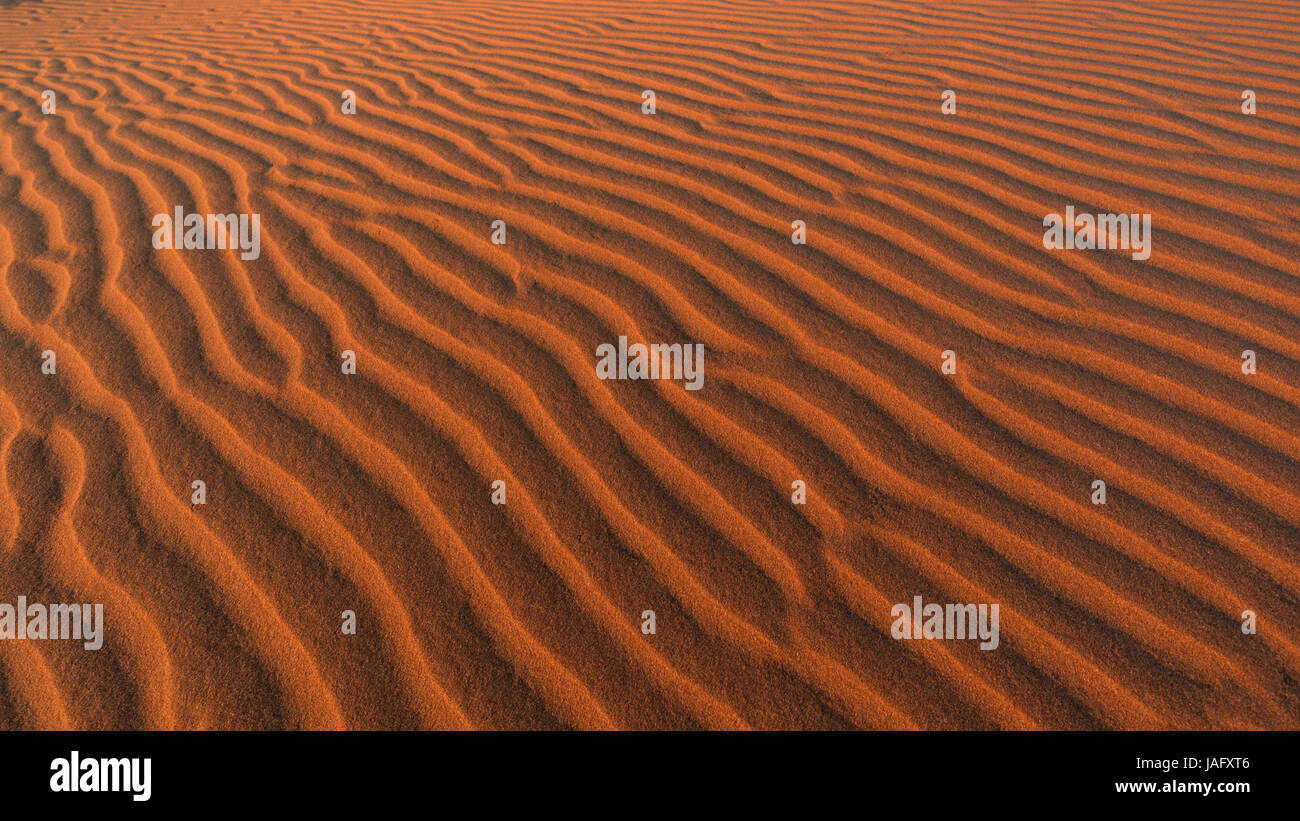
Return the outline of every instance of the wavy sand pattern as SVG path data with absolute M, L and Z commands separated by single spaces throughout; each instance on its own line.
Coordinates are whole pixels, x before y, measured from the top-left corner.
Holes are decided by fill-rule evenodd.
M 96 653 L 67 642 L 0 641 L 0 728 L 1300 728 L 1300 7 L 1283 3 L 551 2 L 398 2 L 394 0 L 33 0 L 0 6 L 0 599 L 105 603 L 108 633 Z M 1154 214 L 1154 254 L 1044 251 L 1041 219 L 1064 208 Z M 705 344 L 706 386 L 597 379 L 593 350 L 620 337 Z M 890 607 L 919 593 L 929 601 L 1000 603 L 1001 646 L 891 639 Z M 180 205 L 188 211 L 261 214 L 261 258 L 153 249 L 150 218 Z M 940 91 L 957 90 L 958 114 L 940 114 Z M 358 613 L 358 635 L 340 635 L 340 612 Z M 1108 505 L 1089 502 L 1094 478 L 1108 482 Z M 208 504 L 191 505 L 192 479 L 207 481 Z M 808 245 L 789 242 L 793 219 L 807 221 Z M 1257 351 L 1259 374 L 1240 373 L 1242 350 Z M 340 113 L 341 90 L 357 91 L 357 114 Z M 958 373 L 939 372 L 944 349 L 958 351 Z M 1239 110 L 1245 88 L 1259 95 L 1256 117 Z M 342 350 L 357 351 L 358 374 L 340 372 Z M 641 634 L 642 610 L 656 610 L 658 634 Z M 507 245 L 489 241 L 494 219 L 508 222 Z M 1242 635 L 1243 610 L 1259 614 L 1258 635 Z M 808 504 L 791 504 L 793 480 L 808 482 Z M 641 113 L 641 90 L 657 91 L 657 114 Z M 57 92 L 57 114 L 41 114 L 42 90 Z M 495 479 L 507 482 L 508 504 L 489 501 Z M 57 352 L 57 375 L 39 371 L 45 349 Z

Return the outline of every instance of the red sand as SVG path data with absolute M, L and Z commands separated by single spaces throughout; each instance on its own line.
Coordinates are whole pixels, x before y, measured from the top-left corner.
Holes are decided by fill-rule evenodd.
M 688 3 L 43 0 L 0 5 L 0 599 L 105 603 L 108 636 L 98 652 L 67 642 L 0 641 L 0 728 L 692 727 L 697 728 L 1300 728 L 1300 109 L 1300 7 L 1261 3 Z M 1065 207 L 1154 214 L 1153 256 L 1043 250 L 1041 220 Z M 706 386 L 596 379 L 593 350 L 620 337 L 706 345 Z M 150 219 L 173 209 L 261 214 L 261 257 L 154 250 Z M 890 606 L 918 594 L 931 601 L 1000 603 L 1001 645 L 892 639 Z M 1259 374 L 1240 374 L 1241 350 L 1257 351 Z M 340 612 L 357 612 L 358 635 L 340 635 Z M 808 245 L 790 244 L 793 219 L 808 223 Z M 1088 500 L 1095 478 L 1110 487 L 1104 508 Z M 190 505 L 193 479 L 207 482 L 207 505 Z M 357 91 L 357 114 L 340 113 L 341 90 Z M 340 373 L 342 350 L 357 351 L 358 374 Z M 957 91 L 957 115 L 940 113 L 942 90 Z M 44 349 L 57 352 L 57 376 L 39 372 Z M 1259 95 L 1255 117 L 1239 110 L 1244 88 Z M 793 480 L 808 483 L 807 505 L 790 504 Z M 509 224 L 506 246 L 489 242 L 495 219 Z M 959 355 L 956 375 L 939 372 L 944 349 Z M 42 90 L 57 92 L 57 114 L 40 112 Z M 657 92 L 657 114 L 641 113 L 642 90 Z M 641 634 L 644 609 L 657 611 L 657 634 Z M 1258 613 L 1258 635 L 1241 632 L 1245 609 Z M 489 501 L 495 479 L 508 487 L 506 506 Z

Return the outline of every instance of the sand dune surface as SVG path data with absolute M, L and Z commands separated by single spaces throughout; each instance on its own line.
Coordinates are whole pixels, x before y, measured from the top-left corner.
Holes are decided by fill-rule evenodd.
M 1300 728 L 1300 6 L 1259 2 L 671 2 L 307 0 L 35 0 L 0 4 L 0 601 L 102 603 L 103 648 L 56 640 L 0 640 L 0 728 L 809 728 Z M 1150 252 L 1045 248 L 1043 217 L 1066 210 L 1151 216 Z M 896 639 L 894 605 L 924 602 L 998 604 L 1000 642 Z M 181 213 L 259 215 L 258 250 L 155 248 L 155 217 Z M 702 345 L 702 379 L 601 379 L 598 349 L 625 342 Z

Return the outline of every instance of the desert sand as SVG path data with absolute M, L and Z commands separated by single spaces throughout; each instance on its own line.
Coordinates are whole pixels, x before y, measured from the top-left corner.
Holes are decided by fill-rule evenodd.
M 671 2 L 304 0 L 24 0 L 0 4 L 0 599 L 104 604 L 103 648 L 68 641 L 0 640 L 0 728 L 253 728 L 1300 728 L 1300 6 L 1259 2 Z M 1000 605 L 1000 645 L 893 639 L 890 608 L 915 597 Z M 1066 209 L 1152 215 L 1152 255 L 1043 248 L 1043 217 Z M 595 350 L 620 338 L 704 345 L 704 385 L 597 378 Z M 150 219 L 174 210 L 260 215 L 260 255 L 154 248 Z

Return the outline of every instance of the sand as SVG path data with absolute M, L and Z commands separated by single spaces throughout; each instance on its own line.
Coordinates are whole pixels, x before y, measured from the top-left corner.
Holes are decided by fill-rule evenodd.
M 1277 3 L 559 2 L 408 2 L 360 0 L 34 0 L 0 5 L 0 601 L 102 602 L 107 626 L 102 650 L 67 641 L 0 640 L 0 728 L 1300 728 L 1300 8 Z M 1152 255 L 1043 248 L 1043 217 L 1064 209 L 1153 215 Z M 1000 605 L 1000 643 L 893 639 L 891 608 L 914 598 Z M 150 219 L 180 206 L 188 212 L 260 214 L 260 254 L 154 249 Z M 620 338 L 705 346 L 704 382 L 598 379 L 595 350 Z M 1242 350 L 1256 352 L 1258 372 L 1242 374 Z M 1093 481 L 1107 482 L 1107 504 L 1092 504 Z M 806 223 L 807 244 L 791 242 L 793 220 Z

